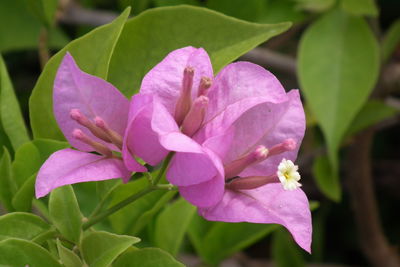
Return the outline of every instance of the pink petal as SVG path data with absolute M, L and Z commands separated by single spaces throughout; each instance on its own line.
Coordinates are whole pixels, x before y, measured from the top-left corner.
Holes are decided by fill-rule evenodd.
M 153 97 L 149 95 L 141 95 L 139 94 L 132 97 L 129 119 L 129 123 L 125 134 L 123 148 L 123 156 L 125 164 L 130 171 L 146 171 L 143 166 L 140 165 L 137 162 L 133 157 L 133 155 L 141 158 L 146 162 L 154 166 L 160 163 L 161 160 L 167 155 L 168 151 L 160 145 L 158 138 L 158 134 L 153 130 L 151 124 L 153 112 Z M 144 169 L 140 170 L 139 165 Z
M 197 90 L 201 77 L 205 76 L 211 78 L 213 77 L 213 72 L 210 60 L 206 51 L 202 48 L 186 47 L 171 52 L 144 77 L 141 86 L 140 93 L 145 94 L 152 94 L 158 97 L 163 105 L 166 107 L 169 112 L 173 114 L 176 102 L 180 94 L 182 84 L 183 72 L 184 68 L 189 66 L 195 69 L 192 93 L 193 99 L 197 94 Z
M 179 187 L 179 189 L 181 196 L 194 205 L 198 207 L 209 207 L 217 204 L 222 199 L 224 191 L 224 184 L 225 182 L 223 177 L 218 174 L 211 179 L 205 182 L 198 184 L 190 186 L 183 186 Z
M 194 141 L 190 137 L 178 132 L 167 134 L 160 137 L 161 144 L 168 150 L 177 152 L 173 157 L 169 166 L 166 177 L 167 177 L 168 181 L 177 186 L 186 186 L 198 184 L 205 182 L 216 176 L 219 170 L 223 175 L 223 168 L 217 156 L 211 155 L 209 151 Z
M 130 177 L 130 172 L 125 167 L 122 161 L 118 159 L 105 158 L 105 157 L 90 153 L 83 152 L 67 148 L 53 153 L 42 166 L 37 176 L 35 188 L 37 198 L 45 196 L 53 189 L 64 185 L 73 184 L 81 182 L 98 181 L 117 178 L 123 178 L 126 182 Z
M 234 191 L 226 190 L 223 198 L 218 204 L 213 207 L 207 208 L 200 208 L 199 213 L 208 220 L 214 221 L 235 222 L 266 223 L 280 224 L 286 227 L 290 232 L 300 247 L 309 252 L 310 252 L 312 230 L 311 217 L 311 213 L 309 209 L 309 204 L 306 196 L 302 190 L 298 189 L 294 191 L 285 191 L 281 184 L 276 183 L 263 186 L 252 190 Z
M 237 62 L 228 65 L 217 75 L 215 79 L 208 95 L 210 100 L 206 122 L 219 114 L 228 106 L 247 98 L 258 97 L 266 97 L 265 102 L 278 103 L 286 100 L 285 90 L 275 76 L 260 66 L 249 62 Z
M 60 65 L 54 82 L 53 97 L 53 107 L 56 119 L 63 133 L 71 145 L 78 149 L 85 151 L 94 151 L 91 147 L 73 138 L 72 132 L 75 128 L 79 128 L 86 134 L 97 141 L 107 145 L 112 149 L 116 150 L 115 146 L 105 142 L 92 135 L 89 131 L 70 118 L 70 113 L 71 109 L 79 109 L 82 114 L 92 120 L 97 116 L 103 118 L 110 128 L 111 128 L 122 136 L 126 128 L 129 106 L 129 102 L 114 86 L 98 77 L 90 75 L 80 70 L 71 55 L 67 53 L 62 61 Z
M 234 124 L 236 129 L 241 129 L 244 127 L 256 137 L 258 131 L 259 140 L 251 139 L 253 140 L 246 139 L 247 133 L 242 131 L 235 133 L 234 141 L 232 146 L 240 147 L 243 141 L 247 141 L 253 148 L 259 145 L 263 145 L 269 148 L 280 143 L 289 138 L 293 139 L 297 142 L 297 146 L 294 150 L 270 157 L 266 160 L 258 164 L 246 168 L 240 175 L 243 176 L 269 175 L 276 172 L 276 168 L 283 158 L 289 159 L 295 161 L 300 146 L 305 132 L 305 117 L 303 108 L 298 90 L 291 90 L 287 95 L 290 101 L 278 107 L 271 107 L 271 113 L 269 117 L 264 111 L 265 117 L 260 119 L 263 115 L 263 105 L 253 109 L 242 117 Z M 275 109 L 280 109 L 284 112 L 278 111 L 273 115 Z M 230 153 L 229 157 L 234 157 L 234 153 Z M 255 122 L 253 124 L 249 123 L 249 119 Z M 275 115 L 280 113 L 280 117 Z M 265 120 L 264 124 L 260 123 Z M 271 127 L 267 126 L 272 123 Z

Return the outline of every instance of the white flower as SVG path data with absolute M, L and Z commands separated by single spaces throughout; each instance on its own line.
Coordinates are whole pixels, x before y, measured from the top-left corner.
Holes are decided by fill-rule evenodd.
M 278 167 L 277 175 L 285 190 L 294 190 L 300 187 L 301 185 L 298 181 L 301 179 L 300 175 L 298 171 L 298 166 L 294 164 L 291 160 L 286 160 L 284 157 Z

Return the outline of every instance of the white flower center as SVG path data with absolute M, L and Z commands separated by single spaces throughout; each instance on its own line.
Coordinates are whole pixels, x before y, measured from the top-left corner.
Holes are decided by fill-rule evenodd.
M 298 166 L 294 164 L 291 160 L 287 160 L 284 158 L 278 166 L 278 168 L 277 175 L 285 190 L 294 190 L 300 187 L 302 185 L 297 181 L 299 181 L 301 177 L 298 171 Z

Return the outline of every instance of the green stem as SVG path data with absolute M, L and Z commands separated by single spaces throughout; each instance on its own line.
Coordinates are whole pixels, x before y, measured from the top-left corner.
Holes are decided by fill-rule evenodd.
M 157 185 L 163 176 L 168 166 L 171 159 L 174 154 L 174 152 L 170 152 L 165 159 L 162 166 L 159 171 L 157 176 L 154 180 L 154 181 L 153 185 Z
M 31 241 L 40 245 L 44 243 L 47 240 L 53 237 L 57 234 L 57 231 L 53 228 L 50 229 L 38 235 L 34 238 Z

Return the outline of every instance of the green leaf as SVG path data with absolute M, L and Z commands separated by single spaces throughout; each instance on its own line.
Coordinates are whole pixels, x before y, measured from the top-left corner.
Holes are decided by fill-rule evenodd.
M 364 129 L 365 129 L 379 122 L 399 114 L 399 110 L 393 107 L 387 105 L 381 101 L 375 100 L 369 100 L 363 107 L 354 119 L 347 132 L 346 136 L 352 136 Z
M 341 198 L 341 188 L 340 184 L 339 177 L 336 172 L 334 172 L 330 163 L 329 159 L 325 156 L 315 157 L 313 165 L 312 170 L 313 175 L 318 187 L 321 191 L 323 193 L 329 198 L 334 201 L 338 202 Z
M 120 256 L 112 266 L 119 267 L 184 267 L 183 264 L 175 260 L 172 256 L 158 248 L 145 248 L 143 249 L 139 249 L 127 252 Z
M 203 47 L 210 55 L 216 73 L 224 66 L 268 39 L 283 32 L 289 28 L 290 23 L 270 24 L 259 24 L 251 23 L 232 18 L 208 9 L 190 6 L 175 6 L 160 8 L 150 9 L 127 22 L 120 37 L 111 60 L 108 80 L 127 96 L 129 96 L 138 91 L 143 76 L 170 52 L 176 49 L 191 45 L 197 47 Z
M 0 264 L 15 266 L 24 266 L 37 267 L 48 266 L 61 267 L 61 265 L 54 256 L 53 256 L 46 250 L 40 246 L 32 242 L 26 240 L 11 238 L 1 241 L 0 242 Z
M 354 15 L 361 15 L 378 16 L 379 13 L 378 8 L 374 0 L 341 0 L 341 7 L 347 12 Z
M 98 231 L 100 232 L 92 232 L 83 238 L 81 247 L 84 259 L 91 267 L 105 267 L 110 266 L 113 261 L 123 252 L 128 248 L 134 244 L 140 242 L 140 239 L 132 236 L 117 235 L 106 232 Z
M 290 267 L 294 266 L 298 267 L 305 266 L 305 262 L 302 254 L 303 254 L 299 247 L 295 243 L 293 239 L 289 233 L 284 229 L 280 227 L 280 228 L 273 232 L 272 252 L 272 256 L 275 263 L 275 266 L 280 267 Z
M 160 248 L 165 250 L 170 253 L 174 256 L 177 256 L 183 240 L 185 234 L 193 216 L 196 210 L 196 207 L 190 204 L 182 198 L 181 198 L 172 204 L 164 209 L 159 215 L 156 220 L 155 227 L 155 245 Z
M 84 266 L 82 262 L 78 256 L 72 251 L 62 245 L 60 240 L 58 238 L 57 241 L 57 247 L 60 259 L 62 263 L 65 267 L 80 267 Z
M 4 130 L 8 137 L 11 142 L 14 149 L 15 150 L 20 146 L 30 140 L 27 131 L 24 120 L 22 116 L 18 101 L 15 95 L 13 87 L 7 71 L 6 66 L 0 54 L 0 106 L 1 122 Z
M 276 229 L 277 225 L 242 223 L 209 222 L 197 215 L 193 219 L 189 228 L 189 237 L 196 249 L 196 250 L 206 263 L 213 265 L 216 265 L 224 259 L 236 252 L 240 251 L 259 240 Z
M 15 186 L 12 182 L 11 175 L 11 160 L 10 155 L 7 149 L 4 146 L 3 150 L 4 150 L 2 157 L 0 161 L 0 201 L 3 206 L 9 211 L 13 211 L 12 202 L 11 204 L 13 192 L 15 191 Z
M 156 214 L 177 192 L 153 191 L 132 203 L 110 216 L 109 219 L 113 228 L 117 233 L 135 235 L 139 233 Z M 144 189 L 149 183 L 144 178 L 125 184 L 121 185 L 113 191 L 113 196 L 110 205 L 111 206 Z
M 64 236 L 68 239 L 76 243 L 80 241 L 81 228 L 82 224 L 82 216 L 72 187 L 69 185 L 61 187 L 55 189 L 51 192 L 49 202 L 49 211 L 52 222 L 61 233 Z
M 55 121 L 52 109 L 52 93 L 53 83 L 57 69 L 66 51 L 69 51 L 74 57 L 81 69 L 91 74 L 105 79 L 109 70 L 109 62 L 114 50 L 115 45 L 118 39 L 129 13 L 129 8 L 110 24 L 97 28 L 84 36 L 71 42 L 48 61 L 32 93 L 29 104 L 31 124 L 33 132 L 35 138 L 47 138 L 59 140 L 65 140 Z
M 0 1 L 0 51 L 4 52 L 16 50 L 36 49 L 38 45 L 38 39 L 40 30 L 42 26 L 39 20 L 32 15 L 23 1 L 19 0 L 14 1 Z M 52 29 L 49 34 L 49 44 L 50 48 L 62 48 L 68 41 L 67 36 L 58 29 Z
M 54 18 L 57 8 L 58 4 L 58 0 L 25 0 L 25 2 L 32 14 L 36 16 L 42 23 L 48 27 L 52 26 L 54 22 Z
M 326 14 L 309 27 L 302 38 L 299 51 L 299 75 L 301 87 L 312 111 L 321 127 L 327 141 L 329 156 L 334 171 L 338 170 L 336 155 L 340 143 L 350 124 L 367 99 L 377 80 L 379 69 L 379 50 L 378 45 L 368 25 L 362 18 L 349 16 L 339 10 L 335 10 Z
M 8 238 L 19 238 L 29 240 L 31 240 L 43 232 L 50 229 L 50 225 L 38 216 L 30 213 L 18 212 L 12 212 L 14 213 L 9 213 L 0 217 L 0 240 Z
M 48 139 L 36 139 L 31 142 L 35 145 L 39 152 L 41 161 L 41 165 L 46 160 L 47 160 L 50 155 L 55 152 L 59 150 L 64 149 L 70 146 L 68 142 L 65 142 Z
M 25 211 L 27 212 L 31 210 L 32 204 L 32 200 L 34 196 L 35 190 L 36 173 L 35 173 L 29 177 L 26 181 L 18 190 L 12 199 L 12 204 L 16 211 Z
M 307 18 L 307 13 L 302 10 L 298 8 L 296 2 L 292 0 L 273 0 L 271 1 L 266 1 L 266 6 L 259 16 L 258 22 L 265 23 L 276 23 L 284 21 L 290 21 L 294 23 L 302 21 Z
M 400 19 L 397 19 L 396 21 L 392 23 L 392 24 L 385 34 L 385 35 L 382 42 L 382 58 L 384 62 L 388 60 L 398 46 L 400 42 Z
M 207 8 L 209 8 L 222 13 L 226 14 L 226 15 L 249 21 L 253 21 L 256 22 L 262 14 L 265 9 L 266 2 L 258 0 L 248 0 L 244 4 L 242 0 L 208 0 L 206 3 Z
M 19 189 L 27 180 L 30 176 L 38 171 L 42 163 L 40 157 L 40 153 L 36 146 L 31 142 L 23 144 L 18 150 L 16 150 L 14 161 L 13 160 L 11 167 L 12 169 L 13 179 Z
M 301 9 L 313 12 L 323 12 L 329 9 L 335 4 L 336 0 L 294 0 L 297 2 L 299 10 L 300 9 Z

